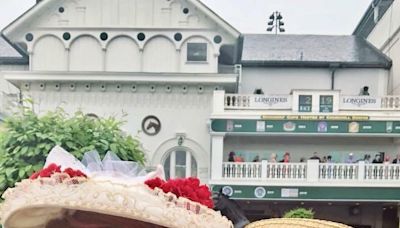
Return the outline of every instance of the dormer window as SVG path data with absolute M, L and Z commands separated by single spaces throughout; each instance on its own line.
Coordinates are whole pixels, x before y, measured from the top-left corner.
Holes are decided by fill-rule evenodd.
M 188 43 L 187 46 L 187 61 L 190 62 L 206 62 L 207 60 L 207 43 Z

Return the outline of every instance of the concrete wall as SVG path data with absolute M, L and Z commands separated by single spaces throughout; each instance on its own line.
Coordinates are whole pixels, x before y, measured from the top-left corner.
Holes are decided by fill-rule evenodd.
M 283 137 L 272 137 L 262 136 L 256 137 L 236 136 L 229 136 L 225 138 L 224 151 L 224 161 L 227 161 L 229 152 L 234 150 L 236 154 L 241 154 L 245 159 L 247 161 L 251 162 L 256 155 L 268 160 L 272 153 L 276 153 L 279 160 L 283 158 L 283 154 L 286 152 L 290 152 L 292 162 L 299 162 L 301 157 L 308 158 L 312 157 L 314 152 L 318 152 L 320 157 L 331 155 L 335 162 L 344 162 L 350 152 L 354 153 L 356 159 L 362 159 L 365 154 L 369 154 L 373 159 L 376 152 L 387 152 L 393 160 L 397 152 L 397 145 L 389 138 L 378 138 L 368 137 L 364 138 L 348 137 L 294 137 L 287 136 Z
M 368 37 L 368 41 L 370 42 L 383 52 L 389 57 L 393 60 L 393 65 L 390 76 L 389 94 L 400 94 L 400 1 L 394 1 L 390 7 L 382 18 L 377 24 L 374 29 Z
M 289 94 L 292 89 L 303 89 L 326 90 L 331 90 L 331 70 L 327 69 L 311 68 L 255 68 L 244 67 L 242 76 L 241 93 L 252 94 L 255 88 L 262 88 L 265 94 Z M 337 69 L 335 75 L 334 90 L 341 90 L 341 94 L 348 95 L 359 95 L 361 88 L 365 86 L 370 86 L 370 95 L 375 96 L 385 96 L 387 91 L 388 76 L 389 72 L 383 69 Z

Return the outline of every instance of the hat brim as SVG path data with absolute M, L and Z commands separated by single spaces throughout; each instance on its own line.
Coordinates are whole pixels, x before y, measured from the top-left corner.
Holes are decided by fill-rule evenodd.
M 7 190 L 4 195 L 5 201 L 2 206 L 1 211 L 1 217 L 4 228 L 27 228 L 46 227 L 50 222 L 59 220 L 62 221 L 69 217 L 73 218 L 76 213 L 91 215 L 107 215 L 120 220 L 133 222 L 137 221 L 143 224 L 150 224 L 163 227 L 205 227 L 209 228 L 232 227 L 232 223 L 219 213 L 206 207 L 183 198 L 177 198 L 171 193 L 166 194 L 159 190 L 152 190 L 143 184 L 125 185 L 111 183 L 106 181 L 102 182 L 89 180 L 79 184 L 54 184 L 56 185 L 45 184 L 40 180 L 25 180 L 15 188 Z M 187 210 L 195 207 L 197 211 L 189 210 Z

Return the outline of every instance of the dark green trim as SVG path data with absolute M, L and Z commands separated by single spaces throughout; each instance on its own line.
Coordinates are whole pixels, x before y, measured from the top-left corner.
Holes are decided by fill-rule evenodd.
M 400 202 L 400 186 L 397 188 L 392 188 L 384 187 L 386 188 L 362 187 L 296 187 L 268 186 L 264 185 L 258 186 L 223 185 L 222 185 L 212 185 L 212 191 L 217 192 L 224 187 L 227 186 L 231 187 L 233 191 L 232 199 L 264 200 L 312 200 L 335 201 L 368 201 L 372 202 L 377 201 L 393 201 Z M 266 191 L 266 195 L 260 199 L 255 196 L 255 189 L 258 187 L 263 187 Z M 294 192 L 293 197 L 282 197 L 282 190 L 285 189 Z M 297 191 L 297 197 L 295 196 Z
M 235 119 L 231 120 L 227 119 L 214 119 L 211 124 L 211 128 L 213 132 L 236 133 L 253 133 L 264 134 L 281 133 L 294 135 L 297 134 L 318 134 L 322 135 L 327 134 L 341 134 L 345 135 L 351 134 L 362 135 L 375 134 L 386 136 L 391 136 L 400 134 L 400 121 L 356 121 L 348 120 L 350 121 L 311 120 L 247 120 Z M 256 124 L 261 122 L 261 126 L 265 125 L 265 129 L 263 130 Z M 261 121 L 265 122 L 262 125 Z

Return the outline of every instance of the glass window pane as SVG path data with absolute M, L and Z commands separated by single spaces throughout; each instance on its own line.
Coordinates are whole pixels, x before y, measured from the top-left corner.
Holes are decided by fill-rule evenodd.
M 186 176 L 186 151 L 176 151 L 176 161 L 175 172 L 175 176 L 178 178 L 185 178 Z
M 207 61 L 207 44 L 205 43 L 188 43 L 187 46 L 187 61 Z
M 169 155 L 164 164 L 164 168 L 165 176 L 166 180 L 169 180 L 170 178 L 170 159 L 171 155 Z
M 191 176 L 193 177 L 197 177 L 197 163 L 194 157 L 192 155 L 191 162 Z

